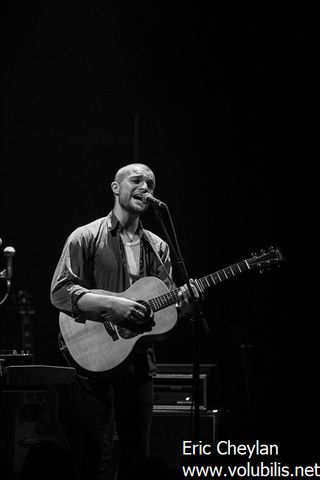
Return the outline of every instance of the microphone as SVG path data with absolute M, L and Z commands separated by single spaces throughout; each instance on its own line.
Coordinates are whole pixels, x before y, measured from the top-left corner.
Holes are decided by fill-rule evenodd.
M 13 247 L 7 246 L 3 251 L 4 256 L 7 258 L 6 272 L 5 277 L 7 281 L 9 287 L 11 282 L 10 282 L 13 275 L 13 270 L 12 266 L 13 258 L 15 254 L 15 250 Z
M 152 204 L 156 206 L 161 208 L 165 208 L 166 206 L 166 204 L 149 193 L 147 193 L 142 195 L 142 200 L 147 204 Z

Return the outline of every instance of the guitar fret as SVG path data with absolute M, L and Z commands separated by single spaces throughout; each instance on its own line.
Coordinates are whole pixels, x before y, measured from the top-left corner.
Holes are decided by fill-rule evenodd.
M 149 304 L 151 307 L 153 311 L 157 311 L 171 305 L 179 300 L 178 294 L 178 290 L 174 290 L 167 293 L 153 299 L 149 300 Z
M 244 261 L 237 263 L 229 267 L 230 270 L 234 276 L 239 274 L 242 273 L 249 268 Z
M 167 298 L 166 294 L 164 295 L 163 295 L 158 298 L 159 302 L 158 302 L 160 306 L 160 308 L 165 308 L 163 307 L 167 306 L 168 302 L 167 303 Z
M 248 263 L 246 259 L 240 262 L 225 268 L 212 274 L 206 276 L 200 279 L 196 279 L 195 282 L 197 287 L 201 293 L 208 287 L 213 286 L 239 274 L 246 270 L 250 269 L 250 265 Z M 162 309 L 179 301 L 178 293 L 181 289 L 176 289 L 170 291 L 151 300 L 148 301 L 153 311 L 157 311 Z
M 230 278 L 230 268 L 226 268 L 222 270 L 224 274 L 226 277 L 226 279 Z
M 155 302 L 155 307 L 156 311 L 161 309 L 161 302 L 159 301 L 159 297 L 156 298 L 154 304 Z
M 240 262 L 237 264 L 241 273 L 245 271 L 250 269 L 250 267 L 247 261 L 245 260 L 241 262 Z M 241 264 L 241 269 L 240 267 Z
M 161 308 L 161 301 L 160 303 L 159 299 L 158 297 L 155 301 L 155 306 L 156 310 L 162 309 Z
M 168 295 L 170 295 L 171 299 L 173 300 L 172 303 L 175 303 L 179 301 L 178 291 L 180 290 L 176 289 L 171 291 L 170 291 Z
M 221 270 L 209 275 L 202 278 L 197 282 L 204 288 L 209 287 L 235 276 L 250 268 L 249 264 L 245 261 L 236 264 L 225 268 Z
M 201 280 L 197 280 L 196 278 L 195 283 L 195 284 L 197 288 L 200 292 L 201 293 L 203 293 L 204 289 L 202 285 L 202 284 Z
M 203 291 L 206 287 L 204 279 L 200 279 L 199 282 L 200 280 L 203 289 Z

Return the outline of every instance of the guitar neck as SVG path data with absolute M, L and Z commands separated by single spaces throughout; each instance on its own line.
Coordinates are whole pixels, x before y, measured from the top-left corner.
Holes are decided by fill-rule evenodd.
M 210 287 L 229 279 L 238 275 L 250 269 L 250 265 L 246 259 L 235 264 L 208 275 L 197 280 L 196 279 L 196 283 L 200 291 L 202 291 Z
M 220 270 L 214 273 L 208 275 L 199 279 L 195 280 L 196 285 L 201 292 L 208 288 L 218 284 L 224 281 L 236 276 L 249 270 L 250 266 L 247 260 L 244 260 L 240 262 Z M 181 287 L 174 289 L 167 292 L 167 293 L 152 299 L 148 301 L 149 304 L 152 310 L 155 312 L 174 304 L 179 302 L 179 294 Z

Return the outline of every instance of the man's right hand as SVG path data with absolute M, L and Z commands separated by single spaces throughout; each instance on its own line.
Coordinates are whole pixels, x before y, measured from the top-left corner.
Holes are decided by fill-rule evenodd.
M 128 299 L 124 297 L 113 297 L 110 301 L 110 307 L 106 310 L 108 310 L 108 316 L 113 323 L 117 324 L 125 319 L 135 323 L 143 323 L 148 315 L 147 308 L 142 304 L 138 302 Z
M 92 313 L 97 318 L 99 318 L 99 314 L 106 312 L 109 320 L 115 324 L 117 324 L 124 320 L 136 323 L 144 323 L 145 321 L 150 319 L 150 315 L 146 306 L 138 302 L 117 295 L 113 295 L 109 292 L 102 290 L 92 290 L 81 297 L 78 301 L 78 307 L 83 316 L 87 315 L 90 320 Z

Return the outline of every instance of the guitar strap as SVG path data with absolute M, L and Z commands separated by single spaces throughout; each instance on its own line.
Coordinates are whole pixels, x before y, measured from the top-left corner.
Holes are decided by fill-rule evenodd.
M 149 232 L 144 229 L 143 228 L 143 233 L 146 237 L 154 252 L 156 256 L 163 268 L 166 275 L 168 279 L 172 289 L 176 287 L 172 279 L 163 262 L 160 256 L 155 247 L 154 242 Z

